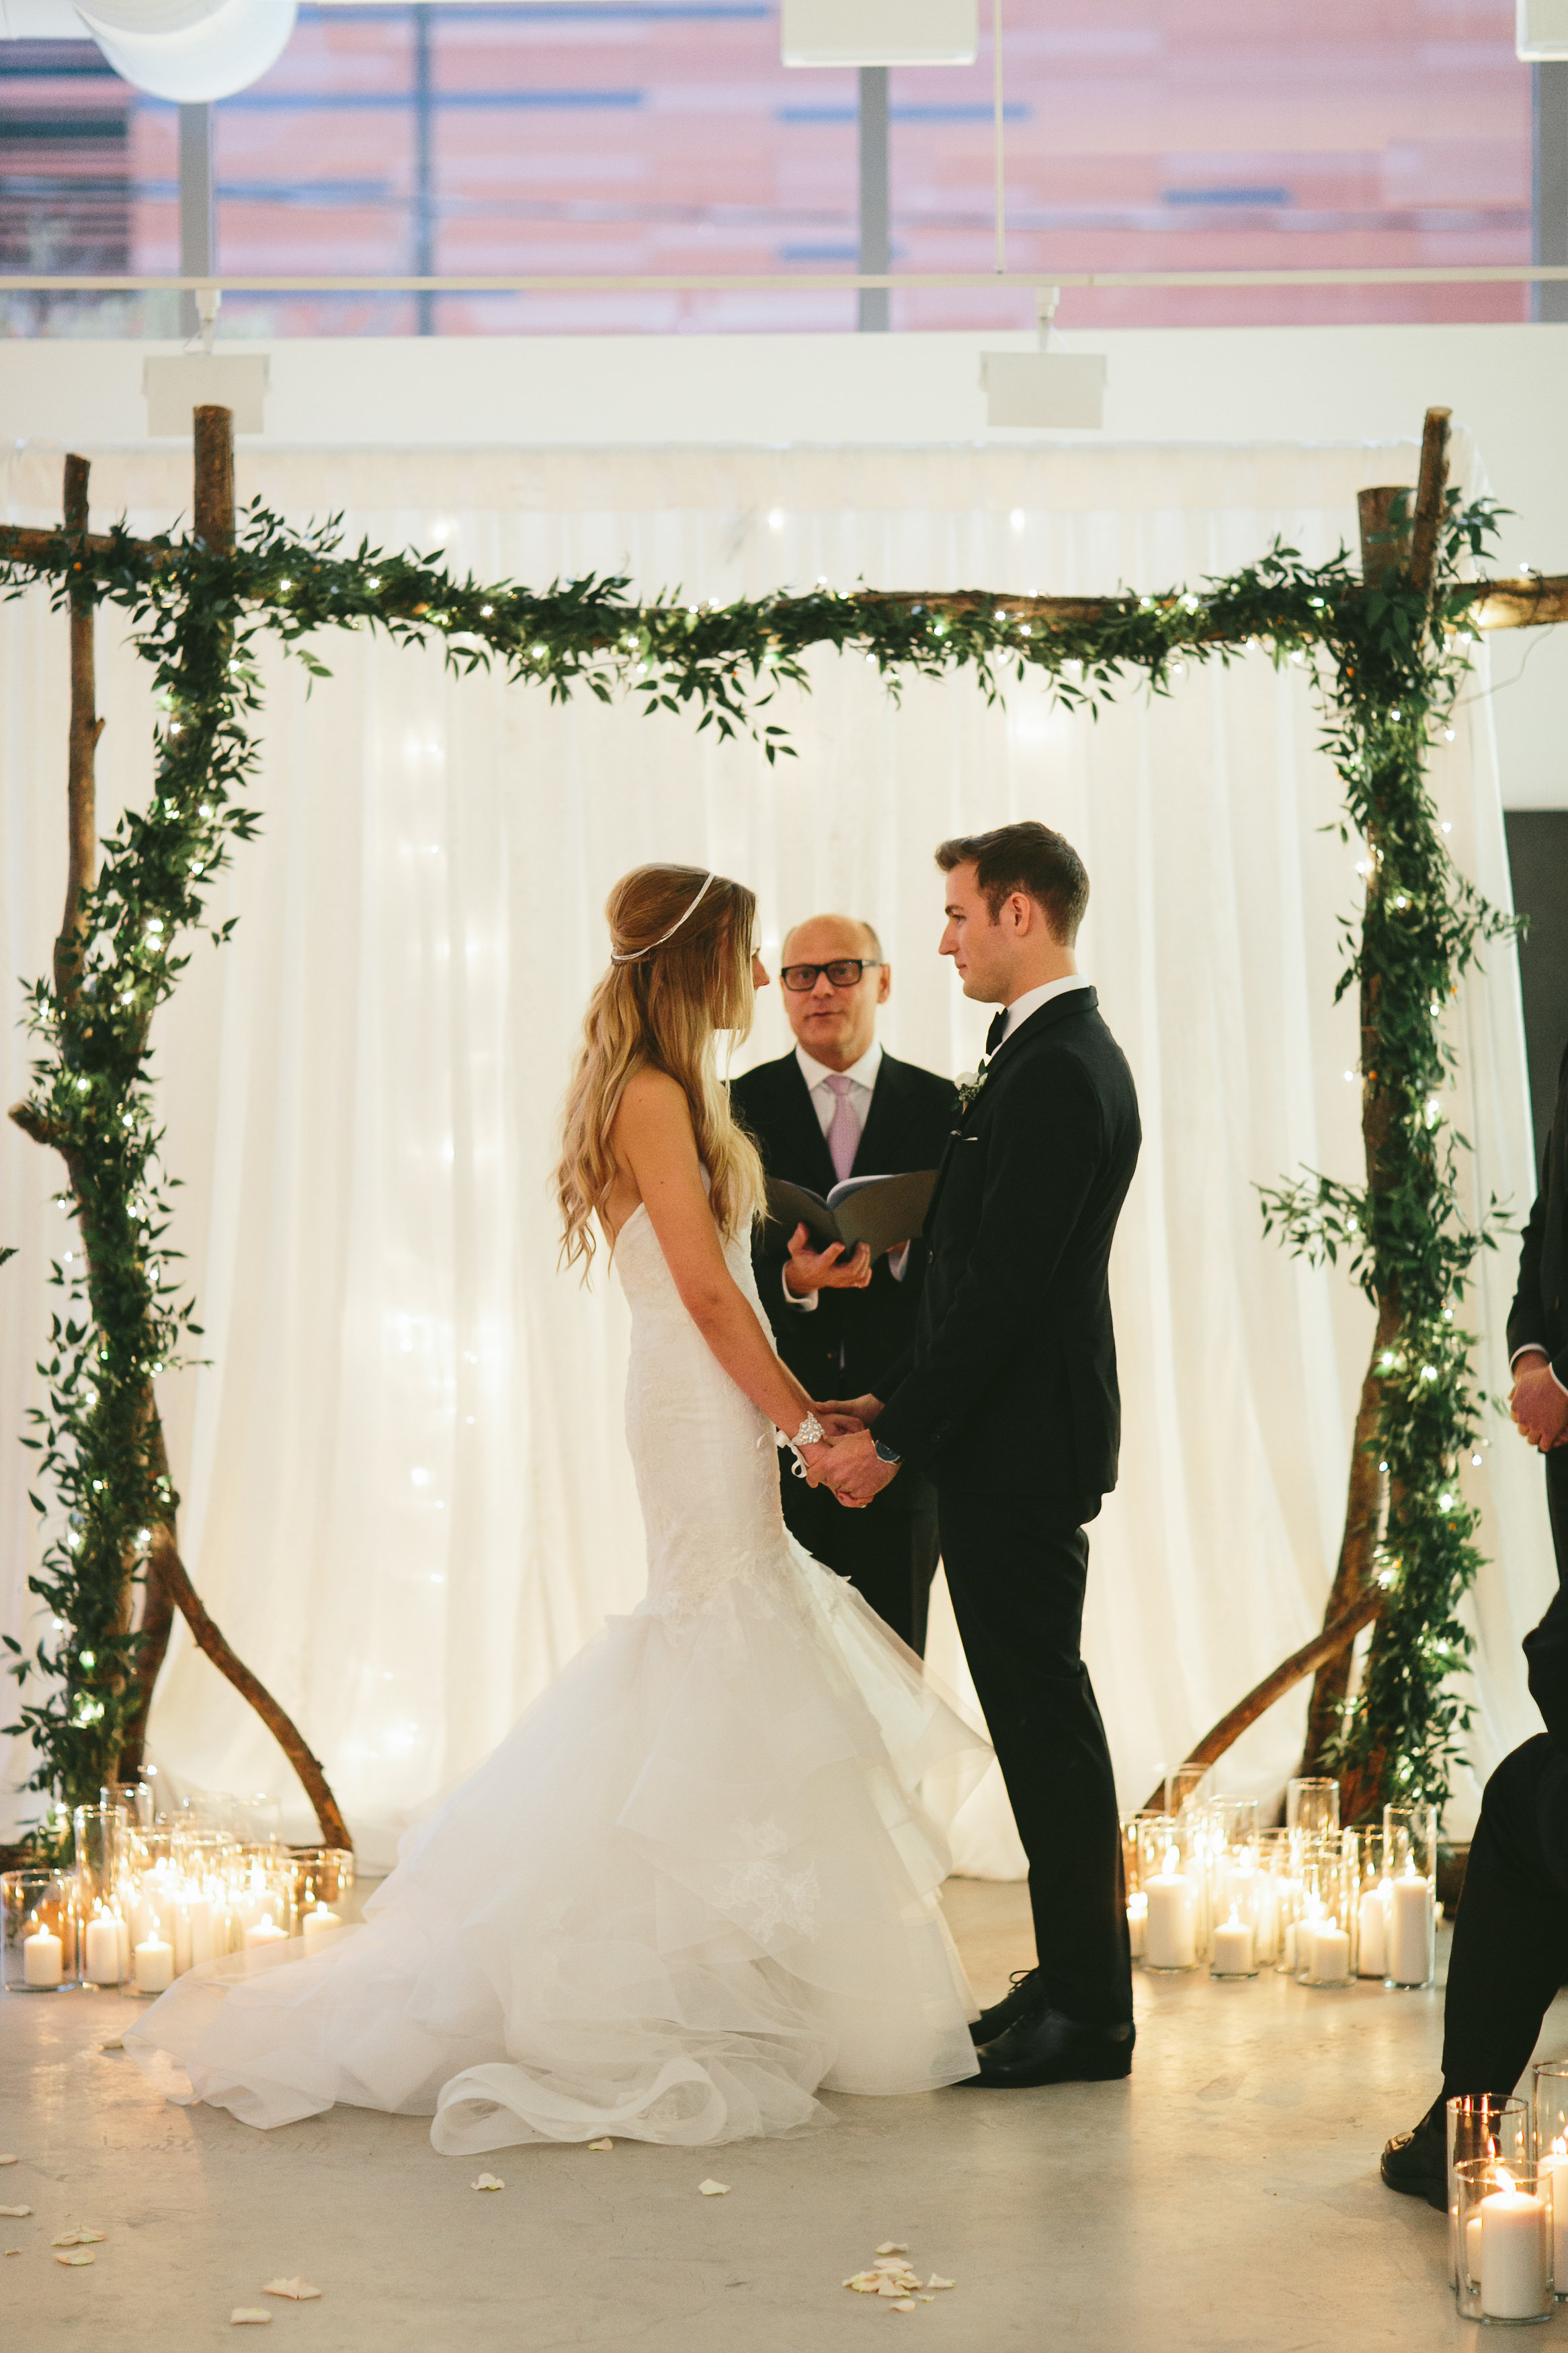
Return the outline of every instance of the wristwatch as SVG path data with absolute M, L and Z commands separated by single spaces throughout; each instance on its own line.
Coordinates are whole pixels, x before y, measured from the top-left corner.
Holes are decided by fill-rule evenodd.
M 902 1457 L 879 1439 L 874 1438 L 874 1446 L 877 1458 L 885 1463 L 895 1466 L 901 1465 Z

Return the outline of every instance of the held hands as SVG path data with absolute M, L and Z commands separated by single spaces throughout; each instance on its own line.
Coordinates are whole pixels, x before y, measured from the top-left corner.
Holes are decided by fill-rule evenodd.
M 826 1485 L 845 1508 L 862 1509 L 898 1474 L 899 1464 L 884 1462 L 877 1454 L 868 1426 L 881 1413 L 883 1401 L 869 1393 L 853 1400 L 829 1402 L 814 1409 L 828 1438 L 825 1445 L 800 1450 L 807 1461 L 808 1482 L 813 1487 Z
M 795 1297 L 805 1298 L 822 1289 L 864 1289 L 871 1282 L 872 1270 L 868 1247 L 862 1242 L 847 1261 L 842 1259 L 844 1244 L 836 1242 L 818 1253 L 811 1248 L 809 1228 L 803 1222 L 798 1225 L 788 1245 L 789 1262 L 784 1271 L 785 1284 Z
M 1524 1439 L 1544 1453 L 1568 1443 L 1568 1396 L 1553 1376 L 1544 1352 L 1531 1352 L 1519 1359 L 1510 1402 L 1512 1418 Z

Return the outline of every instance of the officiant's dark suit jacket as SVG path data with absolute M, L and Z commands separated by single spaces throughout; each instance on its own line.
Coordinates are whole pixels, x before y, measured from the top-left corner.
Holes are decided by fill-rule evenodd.
M 818 1559 L 849 1580 L 910 1648 L 923 1654 L 930 1590 L 939 1553 L 934 1490 L 917 1474 L 896 1479 L 865 1511 L 846 1512 L 826 1491 L 784 1474 L 781 1483 L 785 1519 L 798 1540 Z M 912 1340 L 926 1257 L 924 1246 L 914 1238 L 902 1282 L 895 1280 L 884 1256 L 865 1290 L 823 1290 L 815 1313 L 790 1311 L 781 1295 L 785 1237 L 767 1239 L 761 1229 L 752 1250 L 755 1279 L 782 1356 L 814 1398 L 844 1398 L 873 1390 L 882 1371 Z M 952 1082 L 883 1051 L 851 1174 L 898 1175 L 936 1167 L 953 1124 L 957 1098 Z M 794 1051 L 732 1082 L 735 1110 L 756 1140 L 767 1172 L 826 1196 L 837 1179 L 831 1155 Z
M 924 1244 L 915 1239 L 902 1282 L 894 1279 L 886 1256 L 879 1260 L 865 1291 L 824 1289 L 815 1313 L 792 1312 L 781 1298 L 786 1240 L 760 1229 L 752 1254 L 756 1280 L 782 1357 L 815 1399 L 862 1395 L 912 1341 L 926 1258 Z M 937 1167 L 952 1129 L 957 1098 L 952 1082 L 883 1051 L 851 1175 L 898 1175 Z M 736 1111 L 759 1146 L 766 1172 L 826 1196 L 837 1180 L 826 1141 L 794 1051 L 733 1080 L 731 1091 Z
M 871 1388 L 887 1401 L 876 1435 L 941 1485 L 1029 1494 L 1074 1506 L 1098 1501 L 1116 1484 L 1121 1415 L 1108 1273 L 1112 1236 L 1137 1161 L 1142 1134 L 1131 1071 L 1099 1011 L 1095 990 L 1083 987 L 1048 1001 L 1002 1043 L 948 1144 L 924 1229 L 929 1256 L 912 1348 Z
M 1568 1386 L 1568 1051 L 1565 1048 L 1560 1069 L 1552 1124 L 1543 1154 L 1539 1191 L 1523 1234 L 1517 1291 L 1509 1319 L 1507 1339 L 1510 1359 L 1522 1348 L 1538 1346 L 1546 1352 L 1557 1379 Z M 1561 1585 L 1568 1587 L 1568 1444 L 1554 1449 L 1544 1457 L 1548 1497 Z

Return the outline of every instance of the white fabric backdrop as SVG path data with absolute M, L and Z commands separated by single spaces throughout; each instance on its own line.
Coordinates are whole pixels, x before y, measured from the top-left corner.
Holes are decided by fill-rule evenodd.
M 1304 1163 L 1352 1176 L 1360 1169 L 1352 1011 L 1332 1007 L 1340 917 L 1357 905 L 1356 850 L 1325 830 L 1338 806 L 1305 674 L 1257 655 L 1184 677 L 1165 702 L 1131 691 L 1095 725 L 1025 688 L 991 711 L 968 682 L 911 683 L 899 711 L 858 661 L 825 659 L 784 713 L 800 757 L 770 773 L 755 748 L 698 739 L 689 721 L 445 675 L 437 658 L 346 634 L 321 644 L 331 683 L 269 656 L 257 844 L 241 855 L 216 911 L 241 918 L 226 951 L 201 944 L 156 1039 L 183 1240 L 213 1363 L 165 1387 L 187 1558 L 216 1618 L 315 1744 L 371 1859 L 434 1791 L 472 1766 L 604 1614 L 637 1598 L 643 1543 L 619 1427 L 626 1324 L 617 1288 L 560 1277 L 547 1187 L 555 1111 L 582 1004 L 605 952 L 601 902 L 618 872 L 648 857 L 710 861 L 756 884 L 769 933 L 825 906 L 874 918 L 894 967 L 885 1042 L 944 1071 L 973 1065 L 985 1024 L 936 956 L 938 838 L 1027 813 L 1059 825 L 1084 852 L 1095 892 L 1080 949 L 1138 1079 L 1147 1139 L 1113 1267 L 1126 1411 L 1123 1485 L 1096 1525 L 1087 1641 L 1126 1801 L 1319 1622 L 1340 1533 L 1351 1421 L 1370 1321 L 1342 1276 L 1300 1269 L 1261 1236 L 1255 1187 Z M 351 533 L 430 547 L 490 578 L 627 567 L 640 586 L 721 597 L 785 580 L 1090 591 L 1191 580 L 1251 559 L 1278 531 L 1311 555 L 1352 534 L 1359 484 L 1415 476 L 1413 448 L 1113 449 L 240 455 L 240 487 L 298 520 L 342 508 Z M 63 871 L 65 630 L 33 594 L 0 612 L 5 851 L 0 965 L 8 980 L 46 968 Z M 1474 1490 L 1488 1507 L 1476 1758 L 1482 1771 L 1533 1725 L 1516 1647 L 1552 1581 L 1538 1466 L 1502 1426 Z M 1533 1178 L 1516 968 L 1502 953 L 1463 996 L 1460 1119 L 1479 1184 L 1527 1207 Z M 172 1774 L 204 1787 L 282 1789 L 304 1831 L 301 1799 L 265 1733 L 180 1633 L 155 1706 L 154 1749 Z M 0 1150 L 0 1234 L 23 1249 L 5 1275 L 0 1431 L 18 1430 L 47 1316 L 46 1261 L 63 1240 L 52 1162 L 9 1127 Z M 1509 889 L 1489 708 L 1479 691 L 1436 774 L 1458 857 L 1497 898 Z M 103 807 L 146 793 L 150 771 L 147 680 L 110 619 L 100 635 Z M 162 528 L 189 496 L 180 459 L 107 451 L 94 464 L 94 514 Z M 23 1627 L 34 1539 L 20 1451 L 0 1446 L 3 1622 Z M 1299 1745 L 1303 1691 L 1233 1752 L 1226 1786 L 1277 1790 Z M 24 450 L 5 460 L 7 517 L 41 522 L 58 512 L 58 458 Z M 968 1869 L 1016 1867 L 1005 1809 L 982 1793 L 960 1848 Z M 1500 1386 L 1514 1251 L 1505 1244 L 1479 1303 L 1486 1377 Z M 746 1060 L 783 1050 L 780 1008 L 767 998 Z M 26 1043 L 5 1025 L 5 1101 L 23 1092 Z M 960 1679 L 950 1620 L 939 1616 L 934 1663 Z

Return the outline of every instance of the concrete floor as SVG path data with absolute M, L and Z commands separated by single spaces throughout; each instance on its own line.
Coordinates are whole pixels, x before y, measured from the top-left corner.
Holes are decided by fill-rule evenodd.
M 31 2203 L 32 2218 L 1 2222 L 0 2328 L 5 2353 L 80 2346 L 96 2353 L 197 2353 L 232 2341 L 230 2309 L 261 2304 L 268 2279 L 301 2274 L 323 2291 L 319 2303 L 272 2305 L 275 2347 L 307 2353 L 548 2353 L 568 2347 L 690 2353 L 838 2353 L 906 2328 L 935 2348 L 1069 2348 L 1072 2353 L 1405 2353 L 1477 2342 L 1447 2293 L 1442 2218 L 1379 2186 L 1377 2151 L 1432 2095 L 1441 1995 L 1387 1996 L 1375 1987 L 1315 1996 L 1271 1976 L 1243 1986 L 1138 1978 L 1139 2056 L 1131 2084 L 1003 2094 L 958 2090 L 901 2101 L 834 2099 L 838 2129 L 792 2142 L 744 2143 L 710 2152 L 640 2147 L 508 2150 L 480 2162 L 437 2158 L 423 2122 L 348 2110 L 263 2136 L 218 2113 L 162 2104 L 125 2057 L 100 2049 L 137 2008 L 114 1995 L 0 2000 L 0 2147 L 21 2159 L 0 2172 L 0 2203 Z M 991 1999 L 1031 1953 L 1022 1888 L 953 1881 L 949 1907 L 978 1993 Z M 886 2240 L 909 2242 L 914 2264 L 957 2278 L 957 2289 L 906 2316 L 838 2284 Z M 79 2223 L 108 2233 L 90 2269 L 53 2263 L 50 2238 Z M 1548 2021 L 1544 2047 L 1568 2048 L 1568 2010 Z M 468 2183 L 483 2168 L 504 2179 L 503 2195 L 475 2195 Z M 709 2175 L 733 2185 L 723 2200 L 696 2194 Z M 1561 2316 L 1531 2341 L 1568 2338 Z

